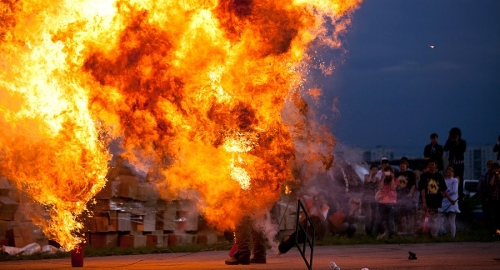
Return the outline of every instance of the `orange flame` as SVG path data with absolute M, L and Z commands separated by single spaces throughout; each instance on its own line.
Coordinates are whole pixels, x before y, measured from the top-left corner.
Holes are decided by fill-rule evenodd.
M 219 228 L 231 228 L 243 215 L 264 213 L 279 196 L 283 184 L 315 172 L 294 173 L 292 168 L 315 170 L 327 169 L 334 162 L 330 152 L 335 140 L 327 131 L 311 123 L 310 110 L 298 93 L 310 58 L 308 47 L 314 43 L 335 48 L 341 46 L 338 36 L 349 23 L 348 13 L 358 6 L 362 0 L 310 0 L 152 1 L 116 0 L 50 1 L 29 0 L 25 1 L 2 1 L 0 29 L 0 95 L 1 126 L 0 137 L 3 173 L 27 191 L 33 199 L 51 207 L 51 220 L 43 229 L 70 249 L 77 239 L 70 234 L 81 226 L 74 220 L 84 209 L 85 203 L 103 186 L 109 155 L 100 134 L 115 138 L 121 137 L 125 155 L 138 169 L 158 171 L 158 186 L 163 196 L 168 198 L 182 190 L 193 190 L 201 196 L 200 206 L 207 219 Z

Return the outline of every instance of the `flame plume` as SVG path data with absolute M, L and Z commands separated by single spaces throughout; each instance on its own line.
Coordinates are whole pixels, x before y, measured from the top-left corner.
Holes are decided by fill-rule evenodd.
M 360 4 L 361 0 L 276 0 L 184 1 L 84 0 L 76 1 L 2 0 L 0 30 L 0 107 L 2 172 L 28 193 L 33 199 L 50 207 L 51 222 L 41 224 L 45 232 L 58 240 L 66 247 L 71 248 L 77 239 L 71 233 L 80 226 L 74 218 L 83 211 L 85 203 L 104 185 L 104 178 L 110 156 L 101 135 L 122 139 L 122 146 L 129 161 L 139 168 L 157 172 L 158 186 L 163 196 L 167 197 L 187 189 L 197 191 L 201 199 L 201 209 L 209 221 L 219 228 L 232 228 L 242 215 L 263 213 L 277 199 L 284 183 L 298 177 L 291 170 L 302 159 L 314 170 L 327 169 L 333 162 L 330 151 L 324 151 L 318 146 L 330 147 L 335 141 L 328 133 L 310 124 L 307 105 L 298 93 L 307 70 L 307 63 L 314 57 L 307 52 L 312 43 L 335 48 L 340 46 L 338 36 L 350 22 L 347 15 Z M 319 153 L 307 155 L 310 149 Z M 285 120 L 281 115 L 290 112 Z

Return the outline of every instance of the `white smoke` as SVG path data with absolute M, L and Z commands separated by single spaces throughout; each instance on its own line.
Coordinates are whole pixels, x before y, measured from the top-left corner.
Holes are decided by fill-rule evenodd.
M 254 229 L 258 231 L 261 230 L 271 246 L 271 251 L 273 251 L 276 255 L 279 254 L 278 247 L 279 243 L 276 239 L 276 236 L 279 232 L 278 224 L 274 223 L 271 217 L 271 215 L 269 212 L 264 216 L 255 220 L 254 225 Z

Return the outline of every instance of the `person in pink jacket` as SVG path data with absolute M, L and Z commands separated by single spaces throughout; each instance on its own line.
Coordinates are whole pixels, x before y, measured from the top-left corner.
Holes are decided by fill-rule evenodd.
M 392 238 L 395 233 L 394 221 L 395 215 L 395 209 L 397 198 L 396 188 L 398 184 L 393 171 L 392 167 L 388 166 L 383 169 L 381 178 L 379 182 L 379 190 L 375 196 L 378 203 L 378 231 L 381 232 L 377 238 L 377 239 L 381 239 L 387 237 Z

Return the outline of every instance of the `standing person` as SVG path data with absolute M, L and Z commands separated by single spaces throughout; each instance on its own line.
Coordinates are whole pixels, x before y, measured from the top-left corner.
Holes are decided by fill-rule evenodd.
M 433 160 L 428 160 L 428 171 L 422 174 L 421 175 L 418 188 L 420 195 L 418 214 L 417 218 L 421 220 L 426 212 L 429 214 L 429 225 L 431 236 L 436 238 L 438 231 L 438 224 L 437 219 L 438 213 L 438 209 L 442 206 L 443 196 L 449 200 L 450 204 L 454 205 L 455 201 L 451 199 L 447 191 L 446 183 L 442 175 L 437 172 L 437 163 Z M 423 225 L 419 230 L 421 234 L 423 231 Z
M 366 235 L 370 236 L 372 235 L 376 219 L 377 207 L 377 202 L 375 199 L 375 195 L 378 189 L 378 185 L 377 180 L 375 177 L 378 171 L 378 166 L 373 163 L 370 167 L 369 173 L 364 175 L 363 191 L 363 195 L 362 212 L 365 218 L 364 220 L 365 226 L 365 231 Z
M 464 195 L 463 191 L 464 171 L 464 154 L 466 150 L 466 141 L 461 138 L 462 134 L 460 129 L 457 127 L 453 127 L 449 132 L 449 136 L 444 146 L 444 151 L 449 151 L 448 159 L 449 163 L 449 166 L 453 167 L 454 171 L 454 175 L 459 181 L 459 202 L 463 199 Z
M 383 173 L 386 167 L 390 167 L 389 164 L 389 159 L 387 157 L 383 156 L 381 159 L 381 166 L 375 177 L 380 184 L 380 180 L 382 179 Z
M 386 166 L 383 171 L 379 186 L 379 190 L 376 194 L 376 198 L 378 202 L 378 225 L 377 225 L 379 234 L 377 239 L 381 239 L 387 237 L 392 238 L 395 232 L 394 223 L 395 206 L 397 201 L 397 196 L 396 189 L 397 181 L 394 175 L 392 167 Z
M 497 152 L 497 162 L 499 162 L 500 164 L 500 136 L 499 134 L 497 142 L 494 147 L 493 150 L 493 152 Z
M 381 159 L 380 164 L 381 162 L 380 168 L 375 177 L 377 181 L 377 194 L 380 189 L 382 185 L 383 184 L 382 179 L 384 176 L 384 172 L 389 166 L 390 168 L 389 162 L 390 162 L 388 158 L 386 156 L 382 156 Z M 377 214 L 376 225 L 375 225 L 378 235 L 378 237 L 383 237 L 387 236 L 386 231 L 388 231 L 384 228 L 383 224 L 381 225 L 380 221 L 379 200 L 380 199 L 376 198 L 377 204 Z M 394 212 L 392 214 L 394 217 Z M 392 168 L 391 169 L 393 172 Z
M 417 229 L 421 228 L 421 221 L 417 216 L 417 211 L 420 198 L 420 192 L 418 191 L 418 187 L 421 174 L 421 171 L 419 170 L 414 170 L 413 173 L 414 173 L 414 177 L 416 181 L 416 188 L 415 190 L 413 200 L 414 198 L 414 207 L 416 214 L 415 213 L 414 229 L 414 236 L 417 231 L 415 229 Z M 426 168 L 427 165 L 424 165 L 426 166 L 422 168 Z
M 225 265 L 247 265 L 251 263 L 260 264 L 266 264 L 266 247 L 265 238 L 263 232 L 263 228 L 256 228 L 257 226 L 256 222 L 249 216 L 244 216 L 237 226 L 235 230 L 235 240 L 237 247 L 237 252 L 229 259 L 225 260 Z M 250 249 L 250 242 L 253 242 L 253 247 L 252 251 Z M 250 258 L 252 252 L 253 254 L 253 258 Z
M 489 210 L 491 221 L 491 233 L 494 237 L 499 235 L 498 230 L 500 230 L 500 164 L 495 162 L 491 169 L 491 173 L 489 177 L 489 198 L 490 212 Z
M 402 158 L 399 165 L 401 170 L 395 174 L 398 182 L 397 191 L 397 197 L 396 218 L 399 224 L 399 232 L 402 234 L 406 234 L 409 227 L 410 233 L 413 234 L 414 232 L 415 217 L 416 211 L 414 195 L 416 188 L 415 174 L 408 170 L 408 161 Z M 409 226 L 407 226 L 407 222 Z
M 439 171 L 443 170 L 443 146 L 439 144 L 438 143 L 438 134 L 433 132 L 430 136 L 430 138 L 431 142 L 424 147 L 424 159 L 429 160 L 427 159 L 432 159 L 437 161 L 437 166 L 438 166 L 437 170 Z
M 456 203 L 453 205 L 449 202 L 447 198 L 443 198 L 441 207 L 439 209 L 439 218 L 440 224 L 443 229 L 446 227 L 444 223 L 447 223 L 449 227 L 451 237 L 454 238 L 456 234 L 456 226 L 455 222 L 456 214 L 460 213 L 458 203 Z M 452 167 L 448 167 L 445 172 L 445 181 L 447 189 L 449 195 L 453 201 L 458 201 L 458 179 L 453 177 L 454 171 Z
M 485 173 L 481 176 L 478 182 L 477 189 L 477 194 L 481 201 L 481 208 L 483 212 L 484 223 L 485 227 L 489 230 L 491 230 L 491 220 L 489 210 L 490 212 L 489 199 L 489 184 L 488 184 L 491 173 L 491 169 L 493 165 L 495 162 L 492 160 L 488 160 L 486 164 L 487 169 Z

